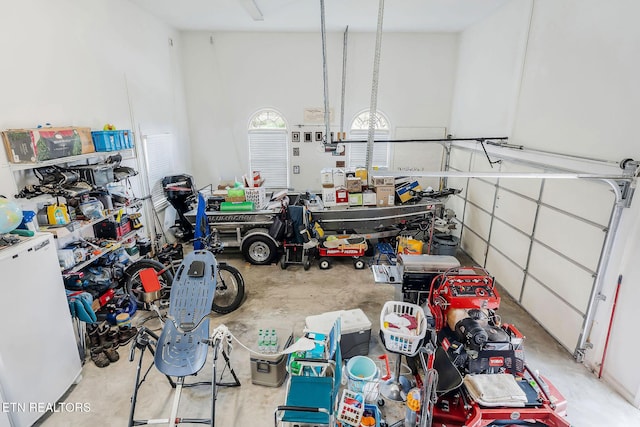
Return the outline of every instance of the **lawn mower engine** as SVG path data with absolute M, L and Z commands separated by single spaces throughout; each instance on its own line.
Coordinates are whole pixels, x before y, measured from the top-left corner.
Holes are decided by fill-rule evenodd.
M 495 312 L 500 303 L 500 296 L 494 286 L 493 279 L 485 270 L 477 267 L 471 268 L 467 267 L 456 269 L 456 274 L 446 274 L 435 277 L 430 298 L 431 310 L 435 318 L 439 341 L 453 363 L 462 374 L 523 373 L 524 367 L 523 335 L 512 325 L 502 324 L 499 317 Z

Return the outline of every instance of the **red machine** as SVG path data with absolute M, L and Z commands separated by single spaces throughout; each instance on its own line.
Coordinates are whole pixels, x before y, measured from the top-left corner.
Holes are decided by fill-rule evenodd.
M 566 427 L 570 425 L 566 418 L 567 401 L 550 382 L 536 372 L 531 371 L 525 362 L 523 345 L 524 337 L 514 325 L 503 323 L 495 311 L 499 308 L 500 298 L 492 277 L 481 267 L 457 267 L 433 278 L 427 303 L 435 321 L 435 328 L 439 345 L 436 355 L 435 366 L 439 373 L 438 398 L 433 411 L 433 425 L 446 427 L 461 426 L 472 427 L 521 425 L 534 426 Z

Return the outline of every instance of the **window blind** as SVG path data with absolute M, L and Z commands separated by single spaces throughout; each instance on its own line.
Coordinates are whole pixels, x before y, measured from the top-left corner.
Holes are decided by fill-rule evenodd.
M 261 176 L 265 181 L 265 187 L 270 188 L 288 188 L 289 184 L 288 163 L 287 132 L 283 130 L 260 129 L 249 131 L 250 161 L 250 171 L 260 171 Z
M 175 174 L 174 157 L 173 153 L 174 145 L 174 139 L 172 134 L 143 135 L 143 140 L 145 157 L 145 161 L 151 198 L 155 209 L 160 210 L 166 208 L 168 203 L 165 197 L 161 181 L 163 177 Z
M 364 167 L 366 164 L 366 155 L 367 143 L 354 143 L 350 144 L 347 144 L 349 148 L 348 159 L 348 167 Z M 389 168 L 389 143 L 374 143 L 372 163 L 372 167 Z M 355 140 L 367 140 L 369 132 L 361 130 L 352 130 L 350 133 L 350 139 Z M 388 131 L 375 131 L 374 138 L 376 140 L 385 140 L 389 138 L 389 134 Z

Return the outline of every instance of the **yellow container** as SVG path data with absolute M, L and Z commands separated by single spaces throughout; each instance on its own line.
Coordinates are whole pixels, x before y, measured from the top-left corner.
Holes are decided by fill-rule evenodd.
M 360 178 L 363 184 L 363 185 L 367 185 L 368 182 L 367 179 L 368 178 L 367 169 L 362 167 L 358 167 L 360 168 L 356 168 L 355 173 L 355 177 L 356 177 Z
M 418 255 L 422 254 L 423 246 L 423 241 L 410 238 L 411 237 L 399 236 L 398 239 L 398 254 L 403 254 Z
M 67 205 L 61 204 L 56 204 L 47 206 L 47 217 L 49 224 L 54 225 L 64 225 L 69 224 L 70 220 L 66 206 Z

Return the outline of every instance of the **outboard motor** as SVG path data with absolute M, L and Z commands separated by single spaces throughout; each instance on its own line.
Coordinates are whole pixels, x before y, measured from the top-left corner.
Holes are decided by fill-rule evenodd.
M 197 201 L 197 191 L 193 183 L 193 177 L 186 174 L 182 174 L 164 177 L 162 180 L 163 191 L 168 201 L 175 209 L 179 217 L 175 225 L 171 227 L 176 238 L 183 240 L 188 240 L 193 238 L 194 232 L 193 226 L 185 216 L 185 213 L 191 211 Z

